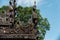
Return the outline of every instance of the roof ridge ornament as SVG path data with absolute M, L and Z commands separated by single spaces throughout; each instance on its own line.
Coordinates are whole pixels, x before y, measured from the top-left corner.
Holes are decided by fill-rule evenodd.
M 36 0 L 34 0 L 33 11 L 36 11 Z
M 36 0 L 34 0 L 34 6 L 36 9 Z

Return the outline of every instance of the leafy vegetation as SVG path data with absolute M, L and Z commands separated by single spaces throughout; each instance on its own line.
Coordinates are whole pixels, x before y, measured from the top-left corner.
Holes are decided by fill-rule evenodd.
M 5 13 L 8 9 L 10 7 L 6 6 L 2 6 L 0 9 L 0 13 Z
M 38 30 L 38 40 L 44 40 L 45 35 L 47 30 L 51 29 L 50 28 L 50 25 L 47 19 L 48 18 L 43 18 L 40 13 L 38 9 L 36 9 L 38 16 L 38 23 L 36 27 Z M 17 20 L 19 20 L 26 24 L 29 18 L 30 20 L 32 13 L 32 11 L 33 7 L 26 7 L 18 6 L 17 9 L 17 15 L 16 13 L 17 17 L 16 16 Z M 7 12 L 8 6 L 4 6 L 0 8 L 0 13 L 3 11 L 5 12 L 6 10 Z M 3 9 L 4 9 L 5 10 L 3 10 Z

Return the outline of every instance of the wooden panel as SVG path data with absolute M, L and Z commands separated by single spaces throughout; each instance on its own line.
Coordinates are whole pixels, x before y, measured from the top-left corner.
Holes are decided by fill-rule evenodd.
M 0 38 L 19 38 L 30 39 L 36 39 L 36 35 L 32 34 L 0 34 Z

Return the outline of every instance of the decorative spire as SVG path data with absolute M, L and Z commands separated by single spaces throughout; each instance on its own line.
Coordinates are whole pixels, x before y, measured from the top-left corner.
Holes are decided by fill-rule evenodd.
M 34 2 L 33 11 L 37 10 L 36 9 L 36 0 L 34 0 Z
M 10 0 L 9 3 L 10 7 L 9 5 L 9 12 L 10 16 L 14 18 L 16 13 L 16 0 Z
M 38 19 L 36 11 L 36 0 L 34 0 L 34 4 L 33 8 L 32 15 L 34 26 L 38 25 L 37 24 Z
M 9 3 L 11 6 L 12 4 L 13 0 L 10 0 Z
M 11 0 L 9 1 L 10 9 L 13 9 L 12 5 L 13 7 L 13 0 Z
M 9 3 L 11 9 L 15 8 L 16 6 L 16 0 L 10 0 Z
M 13 0 L 13 5 L 14 15 L 16 14 L 16 0 Z
M 34 4 L 36 7 L 36 0 L 34 0 Z
M 16 6 L 16 0 L 13 0 L 13 4 L 15 8 Z

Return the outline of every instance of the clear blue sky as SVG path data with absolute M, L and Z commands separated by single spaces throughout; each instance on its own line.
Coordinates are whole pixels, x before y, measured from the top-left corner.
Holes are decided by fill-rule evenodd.
M 50 31 L 47 31 L 45 38 L 45 40 L 57 40 L 58 36 L 59 38 L 60 32 L 60 0 L 37 0 L 37 7 L 40 11 L 40 13 L 45 19 L 45 17 L 48 18 L 49 24 L 50 22 L 50 28 L 51 26 Z M 31 2 L 27 0 L 28 1 L 24 0 L 26 1 L 22 0 L 24 1 L 20 0 L 22 1 L 18 0 L 17 5 L 21 5 L 24 6 L 22 5 L 27 6 L 32 5 L 33 0 L 32 2 L 31 0 Z M 4 5 L 8 5 L 8 0 L 0 0 L 0 7 Z M 30 5 L 30 3 L 31 3 L 31 4 Z

